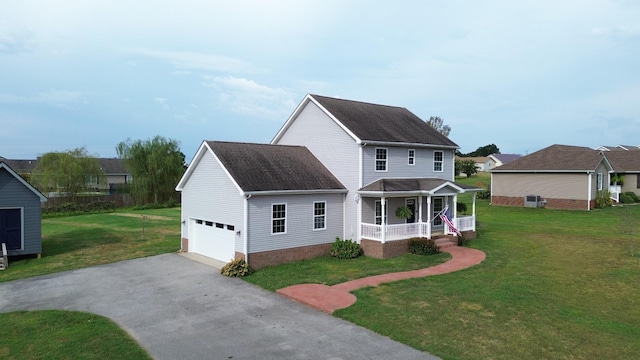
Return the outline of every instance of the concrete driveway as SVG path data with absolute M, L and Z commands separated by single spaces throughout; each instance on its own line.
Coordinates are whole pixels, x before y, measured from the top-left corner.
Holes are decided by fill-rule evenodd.
M 59 309 L 92 312 L 110 318 L 131 334 L 156 359 L 407 359 L 438 359 L 434 356 L 419 351 L 367 330 L 261 289 L 241 280 L 222 276 L 217 269 L 175 254 L 156 256 L 4 283 L 0 283 L 0 312 L 22 310 Z

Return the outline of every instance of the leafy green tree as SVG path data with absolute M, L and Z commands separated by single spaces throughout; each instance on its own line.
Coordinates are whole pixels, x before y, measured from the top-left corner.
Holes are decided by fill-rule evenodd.
M 431 116 L 426 122 L 426 123 L 445 136 L 448 137 L 451 131 L 451 127 L 449 125 L 445 125 L 443 119 L 437 116 Z
M 472 175 L 477 173 L 479 168 L 473 160 L 461 160 L 459 161 L 455 161 L 457 162 L 456 166 L 461 172 L 465 174 L 469 177 Z
M 88 154 L 86 148 L 82 147 L 64 152 L 48 152 L 38 159 L 37 163 L 32 175 L 32 180 L 35 186 L 42 192 L 57 192 L 69 194 L 73 202 L 80 193 L 96 189 L 98 184 L 105 181 L 105 174 L 97 158 Z
M 479 147 L 474 151 L 466 154 L 458 152 L 455 154 L 461 157 L 484 157 L 488 156 L 492 154 L 499 154 L 500 152 L 499 148 L 494 144 L 490 144 L 483 146 Z
M 185 170 L 185 156 L 180 150 L 177 141 L 160 136 L 156 136 L 152 139 L 143 141 L 139 140 L 134 141 L 128 138 L 117 145 L 116 150 L 119 157 L 123 160 L 126 168 L 132 176 L 131 193 L 138 204 L 155 203 L 162 203 L 174 199 L 176 193 L 174 189 Z

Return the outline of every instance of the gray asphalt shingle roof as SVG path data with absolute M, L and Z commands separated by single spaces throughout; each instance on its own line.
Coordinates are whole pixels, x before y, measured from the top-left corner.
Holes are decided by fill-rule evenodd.
M 601 152 L 587 147 L 563 145 L 556 144 L 519 158 L 492 170 L 493 172 L 508 171 L 590 171 L 595 170 L 598 165 L 602 160 L 603 156 Z
M 634 150 L 627 151 L 625 150 L 615 150 L 611 151 L 604 152 L 604 156 L 609 160 L 615 172 L 640 172 L 640 151 Z
M 426 144 L 453 147 L 459 147 L 455 143 L 434 129 L 421 119 L 405 108 L 368 103 L 334 98 L 317 95 L 310 95 L 337 119 L 361 140 L 368 141 Z
M 426 191 L 431 191 L 447 183 L 451 183 L 465 190 L 482 190 L 476 187 L 453 182 L 447 180 L 435 178 L 387 178 L 385 179 L 380 179 L 369 184 L 361 188 L 359 191 L 368 192 L 403 192 Z
M 246 192 L 263 191 L 287 191 L 338 190 L 346 190 L 342 184 L 306 147 L 296 146 L 246 143 L 211 141 L 206 142 L 239 186 Z

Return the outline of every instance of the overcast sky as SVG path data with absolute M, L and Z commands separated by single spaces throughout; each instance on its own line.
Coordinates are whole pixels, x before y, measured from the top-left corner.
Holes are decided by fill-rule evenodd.
M 450 137 L 465 153 L 494 142 L 503 153 L 527 154 L 553 144 L 582 145 L 640 145 L 640 0 L 398 1 L 216 1 L 24 0 L 0 2 L 0 156 L 11 159 L 32 159 L 47 152 L 69 150 L 83 146 L 97 157 L 116 157 L 115 146 L 128 138 L 145 140 L 160 135 L 178 141 L 189 162 L 203 139 L 268 143 L 307 93 L 405 107 L 423 119 L 439 115 L 452 129 Z

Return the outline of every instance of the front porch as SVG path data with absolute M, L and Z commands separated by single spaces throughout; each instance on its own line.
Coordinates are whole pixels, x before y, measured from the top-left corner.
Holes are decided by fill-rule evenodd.
M 375 240 L 383 242 L 407 239 L 415 237 L 424 237 L 429 239 L 438 235 L 452 235 L 456 233 L 446 224 L 442 224 L 443 227 L 433 230 L 430 222 L 419 222 L 414 223 L 379 225 L 367 223 L 361 223 L 361 237 L 365 239 Z M 463 233 L 476 231 L 476 219 L 475 214 L 470 216 L 462 216 L 454 218 L 452 221 L 456 229 Z

